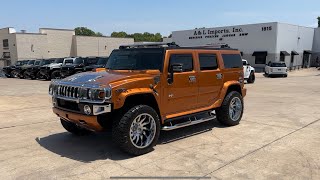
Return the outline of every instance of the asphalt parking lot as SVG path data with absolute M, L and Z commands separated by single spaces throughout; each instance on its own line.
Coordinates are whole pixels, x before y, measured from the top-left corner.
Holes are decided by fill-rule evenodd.
M 145 176 L 200 177 L 210 177 L 214 179 L 320 179 L 320 71 L 313 69 L 291 72 L 288 78 L 266 78 L 261 74 L 257 75 L 256 83 L 246 85 L 248 93 L 245 99 L 245 112 L 240 125 L 233 127 L 224 127 L 215 121 L 210 122 L 169 132 L 162 132 L 159 143 L 151 153 L 137 157 L 133 157 L 121 152 L 112 142 L 110 133 L 95 134 L 90 136 L 78 137 L 69 134 L 62 128 L 58 119 L 51 111 L 51 103 L 47 91 L 49 82 L 43 81 L 0 78 L 0 179 L 106 179 L 117 176 L 131 177 Z

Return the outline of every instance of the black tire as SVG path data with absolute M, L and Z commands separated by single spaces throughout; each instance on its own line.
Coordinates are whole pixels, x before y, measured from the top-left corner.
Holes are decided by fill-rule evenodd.
M 287 77 L 289 75 L 284 75 L 284 77 Z
M 11 75 L 7 74 L 5 74 L 5 77 L 9 78 L 13 77 Z
M 216 111 L 217 120 L 222 124 L 228 126 L 233 126 L 238 125 L 242 117 L 243 113 L 243 109 L 244 105 L 243 104 L 243 100 L 242 96 L 239 92 L 233 91 L 232 91 L 228 94 L 227 95 L 222 103 L 221 107 L 219 107 Z M 236 98 L 240 99 L 241 103 L 241 112 L 239 118 L 235 119 L 237 120 L 232 120 L 231 116 L 229 112 L 229 109 L 231 101 Z
M 115 118 L 113 122 L 112 131 L 112 138 L 115 143 L 120 147 L 120 149 L 130 154 L 137 155 L 141 155 L 149 152 L 153 150 L 153 148 L 157 143 L 160 133 L 160 121 L 159 117 L 157 113 L 154 109 L 149 106 L 145 105 L 137 105 L 130 109 L 124 113 L 118 112 L 118 114 Z M 130 128 L 135 118 L 142 114 L 146 114 L 145 113 L 152 116 L 152 117 L 155 121 L 155 134 L 153 139 L 149 145 L 143 148 L 139 148 L 134 145 L 131 140 L 130 135 Z
M 38 73 L 37 71 L 36 78 L 39 79 L 43 79 L 45 78 L 41 75 L 40 70 Z
M 61 77 L 60 70 L 54 70 L 51 74 L 51 79 L 60 79 Z
M 74 123 L 61 119 L 60 119 L 62 126 L 69 132 L 75 135 L 79 136 L 86 135 L 91 133 L 92 132 L 88 130 L 80 127 L 78 126 Z
M 247 81 L 249 83 L 254 83 L 255 81 L 255 74 L 252 70 L 250 74 L 250 75 Z
M 11 77 L 16 78 L 18 77 L 18 73 L 14 70 L 10 72 Z

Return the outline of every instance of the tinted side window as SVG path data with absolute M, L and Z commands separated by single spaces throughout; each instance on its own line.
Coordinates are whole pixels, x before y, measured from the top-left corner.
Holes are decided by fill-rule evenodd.
M 222 54 L 224 64 L 225 68 L 241 68 L 243 67 L 242 60 L 240 54 Z
M 215 54 L 199 54 L 200 70 L 214 70 L 218 68 L 217 62 L 217 58 Z
M 169 63 L 169 67 L 173 64 L 182 64 L 183 73 L 184 72 L 192 71 L 193 69 L 193 61 L 192 54 L 174 54 L 172 55 L 171 55 Z
M 97 63 L 99 59 L 97 58 L 88 58 L 87 60 L 87 64 L 91 65 L 92 64 L 96 64 Z

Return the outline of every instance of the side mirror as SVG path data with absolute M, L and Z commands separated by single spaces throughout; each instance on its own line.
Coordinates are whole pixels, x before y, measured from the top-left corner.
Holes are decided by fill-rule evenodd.
M 168 83 L 171 84 L 173 83 L 174 79 L 174 73 L 184 72 L 183 71 L 182 64 L 172 64 L 169 68 Z

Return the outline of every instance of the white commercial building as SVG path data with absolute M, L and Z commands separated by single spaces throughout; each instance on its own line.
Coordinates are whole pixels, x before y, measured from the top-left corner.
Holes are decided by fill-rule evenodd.
M 318 45 L 317 51 L 320 52 L 320 45 L 319 41 L 320 37 L 320 31 L 318 28 L 318 35 L 315 35 L 315 30 L 314 28 L 288 24 L 284 23 L 273 22 L 271 23 L 265 23 L 244 25 L 210 28 L 203 28 L 190 30 L 176 31 L 172 32 L 172 41 L 181 46 L 198 46 L 227 44 L 232 48 L 240 49 L 244 59 L 247 59 L 252 66 L 262 69 L 268 61 L 283 61 L 292 69 L 311 66 L 313 60 L 310 54 L 315 53 L 313 47 Z M 318 40 L 313 38 L 317 36 Z
M 121 38 L 103 37 L 81 36 L 75 35 L 75 30 L 63 29 L 40 28 L 38 33 L 28 33 L 24 31 L 18 32 L 13 28 L 6 28 L 0 29 L 0 67 L 15 63 L 16 60 L 54 58 L 74 56 L 109 56 L 113 49 L 117 49 L 120 45 L 133 44 L 135 40 L 132 38 Z

